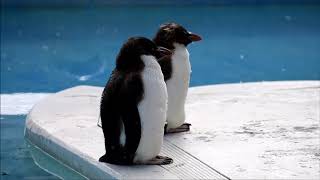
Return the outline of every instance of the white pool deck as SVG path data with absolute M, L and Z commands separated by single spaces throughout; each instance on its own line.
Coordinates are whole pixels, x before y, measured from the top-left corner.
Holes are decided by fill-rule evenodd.
M 97 125 L 99 114 L 99 102 L 103 87 L 79 86 L 48 96 L 35 105 L 27 117 L 25 136 L 30 142 L 71 168 L 91 179 L 113 178 L 118 179 L 191 179 L 200 178 L 207 179 L 266 179 L 320 179 L 320 81 L 283 81 L 281 82 L 271 82 L 249 83 L 204 86 L 190 88 L 186 105 L 187 122 L 192 123 L 191 132 L 168 135 L 165 136 L 165 141 L 161 154 L 168 155 L 174 159 L 174 163 L 166 166 L 119 166 L 98 162 L 98 158 L 104 154 L 103 132 Z

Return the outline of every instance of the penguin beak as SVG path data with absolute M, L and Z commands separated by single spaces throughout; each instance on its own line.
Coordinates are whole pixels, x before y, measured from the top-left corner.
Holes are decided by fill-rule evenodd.
M 203 40 L 202 39 L 199 35 L 189 32 L 189 38 L 192 42 L 197 41 Z
M 161 57 L 169 55 L 173 54 L 172 53 L 172 51 L 164 47 L 158 46 L 157 48 L 157 52 L 158 56 L 156 57 Z

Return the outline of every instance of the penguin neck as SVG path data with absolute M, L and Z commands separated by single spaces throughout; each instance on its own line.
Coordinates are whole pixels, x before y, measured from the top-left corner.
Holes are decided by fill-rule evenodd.
M 154 56 L 148 55 L 143 55 L 142 54 L 141 59 L 144 64 L 144 68 L 142 72 L 143 75 L 144 73 L 143 78 L 146 80 L 150 80 L 156 82 L 163 81 L 164 83 L 164 77 L 162 73 L 160 65 L 157 61 L 157 60 Z
M 155 57 L 151 55 L 141 55 L 140 57 L 142 61 L 143 62 L 145 67 L 152 67 L 150 68 L 154 67 L 158 67 L 159 65 Z
M 189 61 L 189 53 L 185 45 L 183 44 L 177 43 L 173 43 L 174 50 L 174 54 L 181 58 L 177 58 L 182 60 L 186 61 L 185 60 Z
M 185 45 L 176 43 L 174 45 L 175 48 L 172 57 L 172 71 L 173 75 L 171 76 L 174 76 L 179 77 L 177 76 L 184 77 L 189 77 L 191 72 L 191 65 L 189 59 L 189 53 Z M 177 81 L 181 81 L 180 77 L 179 80 Z M 189 80 L 188 81 L 189 83 Z

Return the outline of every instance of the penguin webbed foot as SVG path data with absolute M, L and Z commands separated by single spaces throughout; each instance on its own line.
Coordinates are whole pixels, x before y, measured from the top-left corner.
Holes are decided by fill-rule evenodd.
M 189 123 L 185 123 L 180 126 L 176 128 L 174 128 L 168 129 L 166 125 L 165 127 L 165 134 L 170 133 L 177 133 L 190 131 L 190 128 L 191 124 Z
M 167 165 L 173 163 L 173 159 L 169 157 L 163 156 L 157 155 L 159 156 L 157 156 L 153 158 L 148 161 L 140 163 L 138 164 L 143 165 Z

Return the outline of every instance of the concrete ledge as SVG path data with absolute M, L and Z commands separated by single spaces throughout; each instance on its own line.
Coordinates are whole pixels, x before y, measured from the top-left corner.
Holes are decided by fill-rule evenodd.
M 231 178 L 254 179 L 259 178 L 276 178 L 293 179 L 297 178 L 312 179 L 320 177 L 319 131 L 320 103 L 320 81 L 294 81 L 290 82 L 270 82 L 218 85 L 190 88 L 186 105 L 187 121 L 193 124 L 191 132 L 165 136 L 165 143 L 162 150 L 162 154 L 170 155 L 175 161 L 171 166 L 118 166 L 98 162 L 98 158 L 104 153 L 103 135 L 101 129 L 96 125 L 99 113 L 99 104 L 102 87 L 80 86 L 62 91 L 46 98 L 34 106 L 27 117 L 25 135 L 26 139 L 56 159 L 83 175 L 91 179 L 111 178 L 118 179 L 179 179 L 206 178 L 227 179 L 226 175 Z

